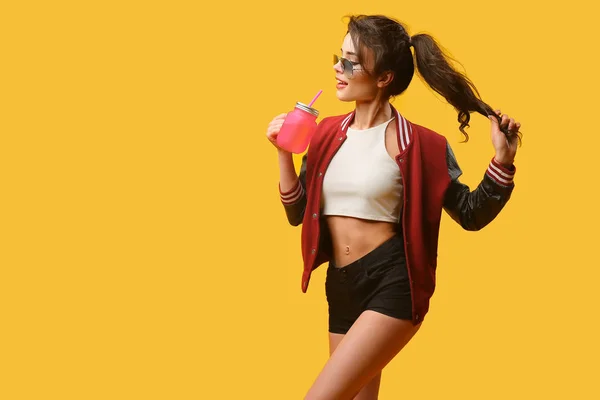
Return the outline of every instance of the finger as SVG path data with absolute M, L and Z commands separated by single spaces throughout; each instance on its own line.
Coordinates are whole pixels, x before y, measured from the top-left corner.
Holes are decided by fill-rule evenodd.
M 495 109 L 497 110 L 494 110 L 494 114 L 499 117 L 501 116 L 501 111 L 499 109 Z M 490 114 L 489 116 L 488 114 L 488 118 L 493 121 L 497 121 L 497 119 L 494 115 Z
M 269 124 L 270 125 L 274 123 L 277 123 L 282 121 L 286 119 L 287 113 L 283 113 L 285 114 L 281 114 L 273 118 Z
M 280 129 L 284 122 L 285 121 L 278 120 L 277 121 L 273 121 L 269 124 L 268 128 L 271 129 Z
M 271 128 L 270 127 L 267 131 L 267 136 L 269 137 L 273 137 L 275 134 L 275 137 L 278 133 L 278 129 L 277 132 L 275 129 Z
M 510 118 L 509 120 L 508 114 L 507 116 L 506 114 L 502 116 L 500 126 L 501 130 L 506 130 L 508 126 L 509 122 Z
M 276 125 L 270 126 L 268 129 L 268 131 L 274 134 L 278 134 L 281 129 L 282 125 L 283 124 L 278 124 Z
M 513 132 L 515 129 L 516 124 L 513 118 L 510 118 L 508 124 L 508 130 L 509 132 Z

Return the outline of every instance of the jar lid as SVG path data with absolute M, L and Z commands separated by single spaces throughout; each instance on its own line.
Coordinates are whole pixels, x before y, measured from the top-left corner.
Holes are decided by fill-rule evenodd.
M 300 102 L 297 102 L 296 104 L 296 108 L 300 109 L 313 115 L 316 117 L 318 117 L 319 113 L 319 111 L 313 108 L 312 108 L 305 104 Z

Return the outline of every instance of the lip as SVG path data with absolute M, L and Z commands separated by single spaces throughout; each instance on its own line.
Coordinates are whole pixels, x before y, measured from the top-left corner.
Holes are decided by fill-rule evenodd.
M 336 87 L 337 89 L 341 89 L 347 87 L 348 83 L 348 82 L 344 80 L 339 78 L 340 77 L 336 77 L 337 84 Z

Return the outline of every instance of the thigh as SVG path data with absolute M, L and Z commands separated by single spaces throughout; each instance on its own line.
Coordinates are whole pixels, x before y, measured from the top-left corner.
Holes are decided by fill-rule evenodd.
M 380 386 L 381 378 L 381 372 L 380 372 L 367 383 L 353 399 L 354 400 L 374 400 L 378 399 L 378 395 Z M 330 356 L 333 354 L 345 336 L 344 334 L 329 333 L 329 342 Z
M 331 356 L 335 351 L 340 342 L 342 341 L 345 336 L 344 334 L 333 333 L 329 332 L 329 355 Z
M 420 325 L 414 326 L 411 321 L 393 318 L 371 310 L 366 310 L 358 319 L 349 331 L 337 344 L 335 350 L 307 394 L 306 399 L 334 399 L 339 400 L 352 399 L 376 376 L 410 340 L 418 330 Z

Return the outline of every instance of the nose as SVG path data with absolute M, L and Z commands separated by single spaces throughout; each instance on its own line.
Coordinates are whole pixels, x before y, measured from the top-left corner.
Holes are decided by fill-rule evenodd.
M 337 63 L 333 65 L 334 71 L 340 74 L 342 74 L 343 73 L 341 63 L 341 61 L 338 61 Z

